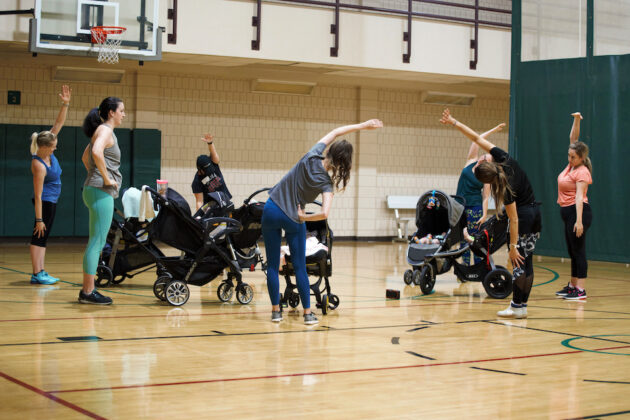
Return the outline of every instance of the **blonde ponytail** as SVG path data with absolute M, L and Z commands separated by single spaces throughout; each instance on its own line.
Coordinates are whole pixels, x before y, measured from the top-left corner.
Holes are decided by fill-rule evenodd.
M 43 131 L 39 133 L 33 133 L 31 136 L 31 143 L 30 150 L 32 155 L 36 155 L 40 147 L 50 147 L 57 138 L 56 134 L 55 134 L 50 131 Z
M 37 154 L 38 148 L 37 141 L 38 137 L 38 133 L 33 133 L 31 136 L 31 142 L 30 149 L 31 155 L 33 155 Z

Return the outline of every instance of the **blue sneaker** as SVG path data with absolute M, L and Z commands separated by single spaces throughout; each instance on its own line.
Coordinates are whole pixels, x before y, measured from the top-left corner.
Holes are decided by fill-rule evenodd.
M 58 280 L 45 275 L 45 271 L 40 271 L 40 272 L 31 276 L 31 284 L 41 284 L 48 285 L 56 283 Z
M 42 270 L 43 274 L 50 279 L 55 280 L 55 282 L 59 281 L 61 279 L 52 276 L 44 270 Z

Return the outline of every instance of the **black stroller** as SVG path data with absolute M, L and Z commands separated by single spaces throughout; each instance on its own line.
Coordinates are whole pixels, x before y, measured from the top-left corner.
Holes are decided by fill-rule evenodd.
M 164 266 L 164 273 L 158 276 L 153 288 L 156 297 L 175 306 L 180 306 L 186 303 L 190 295 L 188 284 L 203 286 L 221 274 L 224 269 L 228 270 L 228 277 L 221 286 L 234 288 L 233 279 L 237 283 L 235 288 L 238 301 L 243 305 L 252 301 L 253 289 L 241 280 L 241 271 L 231 243 L 231 235 L 240 231 L 241 223 L 228 217 L 215 217 L 197 219 L 191 216 L 188 204 L 178 193 L 169 188 L 166 199 L 152 189 L 148 189 L 160 210 L 157 216 L 149 226 L 149 233 L 153 238 L 182 251 L 182 256 L 157 258 L 158 265 Z
M 305 221 L 307 234 L 313 233 L 319 242 L 327 247 L 327 251 L 322 248 L 313 254 L 306 257 L 306 266 L 307 274 L 318 277 L 318 280 L 309 285 L 312 293 L 316 300 L 316 307 L 321 308 L 323 316 L 327 314 L 329 310 L 333 310 L 337 308 L 339 304 L 339 297 L 331 292 L 329 278 L 332 274 L 332 257 L 333 233 L 326 220 L 310 222 Z M 283 307 L 289 306 L 295 308 L 299 305 L 300 299 L 300 294 L 296 292 L 297 284 L 291 281 L 291 276 L 295 276 L 295 272 L 292 264 L 290 255 L 285 255 L 285 263 L 280 269 L 279 274 L 284 276 L 286 281 L 286 287 L 280 301 Z M 318 201 L 315 204 L 321 205 Z
M 262 215 L 265 203 L 254 200 L 255 196 L 262 192 L 268 191 L 270 188 L 264 188 L 256 191 L 250 195 L 238 209 L 234 210 L 230 213 L 230 217 L 240 222 L 241 226 L 240 230 L 230 235 L 231 242 L 236 260 L 240 268 L 243 270 L 255 271 L 256 266 L 260 264 L 262 270 L 266 275 L 266 264 L 263 259 L 258 243 L 262 235 Z M 227 282 L 223 282 L 218 288 L 217 293 L 219 300 L 226 302 L 232 298 L 233 290 L 233 286 Z
M 483 224 L 472 245 L 468 244 L 451 252 L 452 247 L 459 244 L 463 237 L 463 230 L 466 226 L 463 198 L 456 196 L 450 196 L 438 190 L 432 190 L 423 194 L 418 201 L 416 209 L 416 223 L 418 230 L 410 242 L 407 252 L 407 259 L 412 268 L 404 272 L 404 282 L 408 285 L 412 283 L 419 285 L 423 294 L 430 294 L 433 290 L 437 275 L 447 272 L 453 267 L 456 276 L 462 281 L 481 281 L 489 296 L 499 299 L 509 296 L 512 290 L 512 277 L 508 270 L 501 266 L 496 267 L 490 255 L 506 242 L 507 216 L 500 219 L 493 217 Z M 479 256 L 482 256 L 485 260 L 472 266 L 462 265 L 456 259 L 469 249 Z M 437 239 L 431 240 L 438 243 L 416 243 L 416 238 L 423 238 L 430 234 Z
M 107 236 L 106 243 L 101 254 L 101 261 L 98 266 L 95 281 L 96 286 L 103 287 L 120 284 L 127 278 L 132 278 L 136 275 L 157 267 L 159 274 L 162 270 L 157 263 L 157 259 L 165 256 L 153 242 L 147 231 L 149 222 L 140 222 L 136 216 L 125 219 L 124 214 L 117 208 Z

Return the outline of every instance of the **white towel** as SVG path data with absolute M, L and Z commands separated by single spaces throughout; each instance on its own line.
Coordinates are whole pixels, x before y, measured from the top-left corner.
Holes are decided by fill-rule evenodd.
M 131 217 L 139 217 L 139 208 L 141 195 L 141 191 L 133 187 L 129 187 L 122 196 L 122 200 L 125 220 Z
M 149 192 L 146 190 L 147 186 L 143 184 L 141 195 L 139 208 L 139 212 L 138 221 L 143 222 L 146 220 L 152 220 L 156 216 L 155 212 L 153 208 L 153 201 Z

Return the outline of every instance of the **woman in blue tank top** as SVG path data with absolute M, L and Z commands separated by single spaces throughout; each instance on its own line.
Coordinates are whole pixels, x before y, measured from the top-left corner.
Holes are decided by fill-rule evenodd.
M 467 230 L 469 235 L 472 235 L 478 231 L 478 227 L 487 219 L 488 199 L 490 195 L 490 185 L 481 183 L 475 176 L 473 172 L 473 167 L 477 164 L 479 147 L 476 143 L 472 142 L 468 154 L 466 162 L 459 178 L 456 195 L 463 197 L 466 200 L 465 205 L 465 211 L 467 222 Z M 505 127 L 505 122 L 480 135 L 485 138 L 491 134 L 500 131 Z M 470 265 L 470 251 L 468 251 L 461 256 L 466 265 Z M 478 263 L 481 259 L 475 256 L 474 263 Z M 467 244 L 463 240 L 462 245 Z
M 30 151 L 32 155 L 31 168 L 33 176 L 33 185 L 34 191 L 33 200 L 35 215 L 35 222 L 30 246 L 30 250 L 33 272 L 30 283 L 37 284 L 55 284 L 59 279 L 51 276 L 45 271 L 44 266 L 47 240 L 51 230 L 55 216 L 56 204 L 61 192 L 61 168 L 54 154 L 57 146 L 57 136 L 64 124 L 71 97 L 71 89 L 66 85 L 62 85 L 62 91 L 59 95 L 62 101 L 62 105 L 54 125 L 50 130 L 32 134 Z

